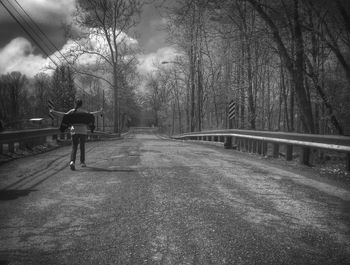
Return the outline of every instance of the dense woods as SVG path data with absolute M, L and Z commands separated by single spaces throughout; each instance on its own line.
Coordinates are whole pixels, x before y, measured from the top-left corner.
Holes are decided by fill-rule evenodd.
M 127 34 L 137 23 L 137 18 L 142 8 L 142 1 L 103 1 L 79 1 L 75 25 L 82 34 L 75 36 L 74 45 L 50 75 L 41 73 L 30 79 L 17 71 L 0 76 L 0 118 L 8 128 L 20 127 L 21 120 L 36 117 L 48 117 L 47 100 L 52 98 L 58 110 L 66 110 L 72 107 L 74 98 L 82 96 L 86 109 L 93 110 L 103 107 L 105 115 L 100 121 L 100 127 L 110 127 L 110 131 L 119 132 L 131 125 L 154 125 L 171 134 L 210 129 L 233 128 L 329 134 L 350 134 L 350 1 L 343 0 L 180 0 L 168 7 L 163 15 L 167 23 L 168 43 L 176 48 L 178 55 L 171 60 L 156 63 L 157 70 L 146 76 L 137 76 L 137 56 L 141 51 Z M 228 104 L 232 99 L 235 103 L 235 118 L 231 123 L 228 119 Z M 83 66 L 79 63 L 83 56 L 94 62 Z M 141 83 L 146 86 L 137 91 Z M 95 38 L 93 43 L 85 40 Z
M 233 124 L 234 128 L 330 134 L 350 134 L 350 128 L 350 14 L 350 2 L 343 0 L 332 1 L 328 0 L 287 0 L 260 1 L 252 0 L 194 0 L 190 1 L 178 1 L 176 8 L 169 8 L 167 15 L 169 40 L 181 51 L 174 61 L 160 64 L 157 79 L 159 84 L 167 88 L 168 104 L 163 104 L 162 112 L 167 114 L 163 121 L 165 128 L 170 124 L 175 132 L 220 128 L 228 128 L 227 107 L 230 100 L 236 101 L 236 114 Z M 167 82 L 163 82 L 165 75 Z

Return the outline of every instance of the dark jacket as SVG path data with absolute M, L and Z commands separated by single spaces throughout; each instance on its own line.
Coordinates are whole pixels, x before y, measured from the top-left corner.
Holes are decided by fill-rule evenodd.
M 60 127 L 60 131 L 63 132 L 72 125 L 75 124 L 84 124 L 88 126 L 92 133 L 93 132 L 95 128 L 94 121 L 95 123 L 95 118 L 93 114 L 80 112 L 72 112 L 74 113 L 65 114 L 63 117 Z

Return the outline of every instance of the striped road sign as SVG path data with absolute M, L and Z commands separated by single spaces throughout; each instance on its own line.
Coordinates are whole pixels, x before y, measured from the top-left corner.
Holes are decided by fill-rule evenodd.
M 52 101 L 49 99 L 48 101 L 48 105 L 49 109 L 54 109 L 54 105 Z M 49 117 L 52 119 L 54 119 L 54 115 L 53 114 L 49 112 Z
M 234 119 L 235 117 L 235 106 L 236 108 L 235 104 L 236 105 L 234 101 L 232 99 L 229 104 L 229 115 L 228 115 L 230 120 Z

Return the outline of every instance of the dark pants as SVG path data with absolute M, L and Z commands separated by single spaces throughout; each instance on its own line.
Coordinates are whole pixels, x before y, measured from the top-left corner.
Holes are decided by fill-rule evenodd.
M 73 135 L 72 136 L 72 146 L 71 157 L 71 161 L 73 161 L 75 163 L 78 145 L 80 142 L 80 161 L 81 163 L 85 163 L 85 147 L 86 135 L 82 134 L 75 134 Z

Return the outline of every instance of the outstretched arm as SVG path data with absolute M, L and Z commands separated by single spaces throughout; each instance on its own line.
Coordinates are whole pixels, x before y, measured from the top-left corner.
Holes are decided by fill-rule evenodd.
M 71 112 L 72 111 L 67 112 L 67 113 L 59 111 L 53 110 L 55 109 L 50 109 L 50 113 L 51 113 L 59 117 L 62 117 L 67 114 Z
M 100 109 L 100 110 L 92 112 L 89 113 L 95 115 L 96 115 L 103 112 L 103 108 Z

